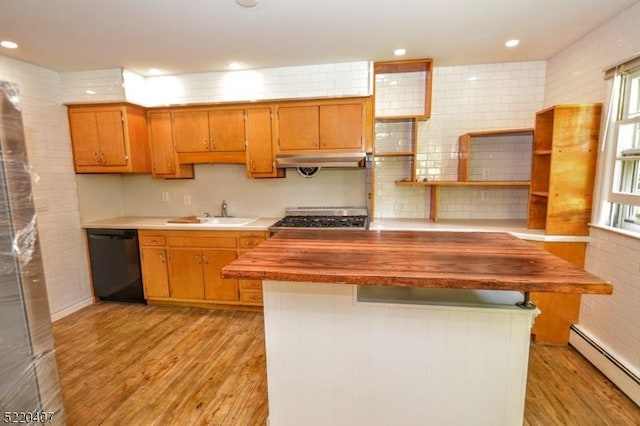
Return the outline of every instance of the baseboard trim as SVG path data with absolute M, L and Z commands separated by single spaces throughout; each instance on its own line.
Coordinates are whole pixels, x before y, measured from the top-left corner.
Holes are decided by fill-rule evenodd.
M 628 368 L 610 352 L 587 333 L 574 325 L 570 328 L 569 344 L 572 346 L 586 358 L 629 397 L 637 404 L 640 405 L 640 377 Z
M 81 309 L 94 303 L 93 297 L 90 297 L 74 304 L 60 311 L 51 314 L 51 321 L 54 322 L 67 316 Z

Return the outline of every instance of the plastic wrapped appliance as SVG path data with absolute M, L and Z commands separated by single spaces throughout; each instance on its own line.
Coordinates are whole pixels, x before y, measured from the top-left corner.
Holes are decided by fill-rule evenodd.
M 0 343 L 0 414 L 2 423 L 51 424 L 66 424 L 56 361 L 50 313 L 37 231 L 31 184 L 31 175 L 27 157 L 17 85 L 0 81 Z

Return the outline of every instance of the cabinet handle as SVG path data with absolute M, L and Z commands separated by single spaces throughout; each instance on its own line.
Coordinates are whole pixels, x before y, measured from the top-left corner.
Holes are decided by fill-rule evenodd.
M 94 160 L 100 164 L 100 159 L 98 154 L 99 153 L 95 151 L 93 152 Z
M 208 146 L 208 142 L 207 138 L 203 138 L 202 140 L 202 144 L 206 146 L 207 144 Z
M 165 263 L 165 259 L 163 255 L 164 254 L 159 254 L 160 260 L 162 263 Z
M 199 265 L 200 263 L 201 265 L 201 260 L 199 256 L 197 255 L 195 255 L 195 259 Z
M 100 156 L 100 163 L 101 165 L 105 165 L 106 163 L 104 156 L 104 155 L 101 151 Z
M 208 260 L 207 256 L 204 256 L 203 254 L 202 259 L 204 263 L 204 264 L 208 264 L 209 263 Z

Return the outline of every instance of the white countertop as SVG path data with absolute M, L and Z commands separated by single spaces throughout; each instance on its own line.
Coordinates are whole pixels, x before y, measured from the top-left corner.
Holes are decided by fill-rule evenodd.
M 507 232 L 523 240 L 550 242 L 589 242 L 589 236 L 559 236 L 545 235 L 543 231 L 527 229 L 525 220 L 442 220 L 436 223 L 429 220 L 419 219 L 373 219 L 370 223 L 370 231 L 395 230 L 428 231 L 455 231 L 478 232 Z M 124 216 L 82 223 L 83 228 L 137 229 L 176 230 L 216 230 L 265 231 L 280 218 L 258 218 L 246 225 L 238 226 L 219 226 L 213 227 L 205 225 L 167 223 L 172 217 L 158 217 Z
M 223 225 L 212 226 L 189 223 L 188 224 L 174 223 L 167 223 L 167 221 L 176 217 L 153 217 L 131 216 L 124 216 L 82 223 L 82 228 L 98 228 L 121 229 L 144 229 L 167 230 L 227 230 L 250 231 L 267 231 L 269 227 L 280 218 L 259 218 L 245 225 L 238 226 L 234 225 L 223 226 Z
M 526 229 L 526 220 L 441 220 L 437 223 L 429 220 L 413 219 L 373 219 L 370 223 L 370 230 L 401 230 L 424 231 L 453 231 L 476 232 L 507 232 L 516 237 L 525 240 L 547 242 L 589 242 L 589 236 L 561 236 L 545 235 L 543 230 Z

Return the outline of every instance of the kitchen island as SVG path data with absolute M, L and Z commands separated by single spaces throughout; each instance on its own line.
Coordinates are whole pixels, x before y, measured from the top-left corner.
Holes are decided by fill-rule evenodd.
M 537 310 L 514 306 L 528 291 L 607 294 L 613 291 L 610 284 L 528 243 L 504 233 L 413 232 L 409 231 L 283 231 L 222 269 L 225 277 L 263 280 L 270 425 L 459 425 L 502 425 L 522 424 L 530 329 Z

